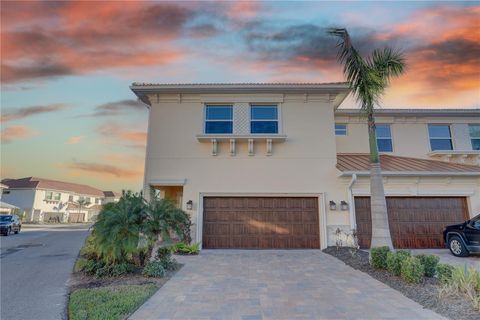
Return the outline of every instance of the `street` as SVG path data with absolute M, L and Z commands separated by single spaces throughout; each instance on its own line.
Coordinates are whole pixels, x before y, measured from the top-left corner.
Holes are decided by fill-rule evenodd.
M 1 298 L 0 309 L 0 318 L 12 320 L 20 319 L 25 320 L 36 319 L 40 320 L 65 319 L 66 315 L 67 289 L 68 281 L 80 248 L 81 248 L 88 233 L 88 225 L 59 225 L 45 226 L 23 225 L 20 234 L 0 237 L 0 261 L 1 283 L 0 294 Z

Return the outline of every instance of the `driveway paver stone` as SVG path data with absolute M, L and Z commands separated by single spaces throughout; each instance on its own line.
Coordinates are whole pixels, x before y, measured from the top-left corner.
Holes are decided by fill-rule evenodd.
M 384 284 L 330 256 L 317 250 L 203 250 L 199 256 L 176 256 L 179 262 L 186 265 L 141 307 L 129 318 L 141 320 L 154 319 L 240 319 L 244 320 L 263 319 L 443 319 L 441 316 L 427 309 Z

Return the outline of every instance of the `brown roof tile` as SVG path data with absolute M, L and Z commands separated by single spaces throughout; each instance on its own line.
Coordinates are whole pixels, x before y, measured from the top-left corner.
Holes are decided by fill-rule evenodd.
M 428 173 L 432 172 L 449 173 L 473 173 L 480 174 L 480 166 L 445 162 L 443 161 L 423 159 L 409 157 L 386 155 L 380 155 L 380 163 L 383 172 L 423 172 Z M 370 159 L 369 154 L 337 154 L 337 163 L 336 167 L 341 171 L 346 172 L 370 171 Z
M 64 191 L 72 192 L 83 195 L 99 196 L 102 197 L 104 196 L 103 191 L 87 185 L 59 181 L 46 179 L 35 177 L 25 177 L 27 178 L 15 179 L 5 179 L 1 182 L 11 188 L 41 189 Z

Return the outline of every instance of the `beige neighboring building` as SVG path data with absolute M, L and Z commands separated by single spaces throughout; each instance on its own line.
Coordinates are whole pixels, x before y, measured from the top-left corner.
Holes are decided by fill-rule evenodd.
M 357 110 L 338 109 L 350 90 L 347 83 L 294 84 L 153 84 L 134 83 L 130 88 L 149 108 L 149 124 L 145 166 L 144 191 L 148 195 L 150 187 L 157 189 L 163 197 L 174 200 L 189 213 L 194 224 L 193 239 L 202 243 L 202 248 L 324 248 L 340 240 L 350 241 L 352 230 L 356 230 L 361 246 L 368 247 L 370 243 L 369 174 L 368 145 L 366 121 Z M 396 248 L 435 248 L 443 246 L 441 233 L 445 225 L 461 221 L 480 213 L 480 110 L 432 110 L 382 109 L 377 112 L 377 129 L 392 238 Z
M 104 196 L 103 191 L 87 185 L 73 183 L 34 177 L 29 177 L 18 179 L 5 179 L 1 182 L 9 188 L 2 191 L 2 200 L 18 207 L 26 213 L 25 220 L 33 222 L 84 222 L 91 221 L 96 215 L 101 208 Z M 90 204 L 83 206 L 77 205 L 81 198 Z

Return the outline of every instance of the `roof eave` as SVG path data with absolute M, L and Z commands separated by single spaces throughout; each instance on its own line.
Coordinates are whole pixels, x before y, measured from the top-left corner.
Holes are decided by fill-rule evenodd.
M 452 172 L 430 171 L 382 171 L 382 176 L 401 176 L 405 177 L 418 176 L 455 176 L 480 177 L 480 172 Z M 343 171 L 339 176 L 350 176 L 354 174 L 358 176 L 370 176 L 370 171 Z

